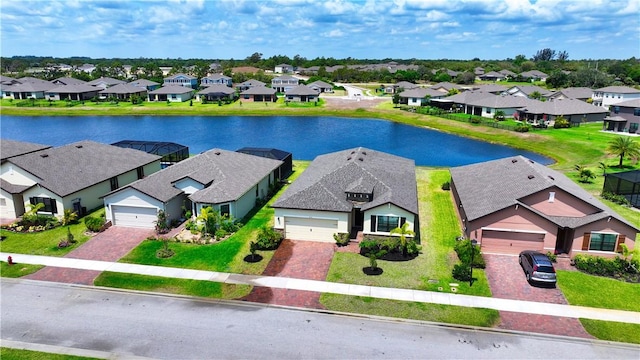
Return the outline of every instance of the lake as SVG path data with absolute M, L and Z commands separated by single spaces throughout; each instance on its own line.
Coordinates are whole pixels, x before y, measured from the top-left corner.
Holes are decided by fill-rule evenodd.
M 545 165 L 552 163 L 550 159 L 534 153 L 422 128 L 375 119 L 358 119 L 330 117 L 272 116 L 265 117 L 251 116 L 98 116 L 44 117 L 2 116 L 0 120 L 1 138 L 58 146 L 82 140 L 91 140 L 104 143 L 112 143 L 123 140 L 169 141 L 188 146 L 192 155 L 215 147 L 232 151 L 244 147 L 261 147 L 276 148 L 291 152 L 294 158 L 300 160 L 311 160 L 318 155 L 360 146 L 413 159 L 417 165 L 451 167 L 471 164 L 516 155 L 522 155 Z

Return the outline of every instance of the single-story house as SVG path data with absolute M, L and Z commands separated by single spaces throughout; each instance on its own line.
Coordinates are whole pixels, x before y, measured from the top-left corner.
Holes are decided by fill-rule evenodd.
M 283 63 L 283 64 L 276 65 L 274 68 L 274 73 L 291 73 L 294 71 L 294 67 L 292 65 L 286 64 Z
M 508 88 L 507 86 L 496 84 L 481 84 L 479 85 L 474 85 L 472 91 L 480 91 L 497 95 L 504 93 Z
M 568 87 L 570 88 L 561 89 L 557 91 L 552 93 L 545 97 L 549 100 L 570 99 L 575 99 L 580 100 L 585 102 L 590 99 L 593 93 L 593 89 L 586 87 Z
M 503 81 L 507 79 L 507 75 L 498 72 L 492 71 L 491 72 L 485 73 L 482 74 L 478 76 L 480 80 L 487 81 Z
M 266 197 L 272 184 L 276 181 L 276 172 L 282 161 L 218 149 L 212 149 L 182 161 L 108 194 L 103 198 L 106 211 L 106 219 L 111 221 L 115 225 L 142 228 L 154 228 L 159 210 L 164 211 L 170 221 L 184 217 L 183 209 L 191 209 L 193 215 L 197 216 L 203 207 L 210 206 L 222 214 L 240 220 L 255 207 L 256 201 Z
M 517 74 L 507 69 L 505 69 L 498 71 L 498 72 L 506 76 L 507 79 L 511 79 L 516 77 L 517 75 Z
M 278 92 L 285 92 L 299 85 L 299 79 L 290 75 L 284 75 L 277 77 L 273 78 L 271 82 L 271 87 L 275 89 L 277 93 Z
M 145 89 L 148 91 L 152 91 L 158 89 L 160 86 L 160 84 L 154 81 L 153 81 L 146 79 L 138 79 L 130 82 L 129 84 L 138 87 Z
M 506 90 L 506 94 L 514 96 L 529 97 L 536 92 L 540 94 L 542 98 L 551 95 L 551 92 L 543 88 L 533 85 L 515 85 Z
M 604 129 L 609 131 L 626 132 L 633 134 L 637 133 L 640 126 L 640 98 L 618 103 L 614 105 L 610 106 L 610 114 L 604 118 Z
M 323 81 L 318 80 L 307 85 L 310 88 L 315 90 L 320 93 L 332 93 L 333 91 L 333 86 Z
M 484 253 L 518 254 L 521 250 L 536 250 L 544 252 L 566 253 L 572 256 L 581 253 L 604 256 L 614 256 L 624 242 L 632 250 L 639 230 L 563 174 L 522 156 L 515 156 L 481 163 L 451 168 L 451 189 L 455 205 L 458 210 L 464 233 L 467 237 L 478 240 Z
M 573 124 L 578 124 L 584 122 L 593 122 L 602 121 L 607 115 L 607 111 L 601 107 L 593 105 L 577 99 L 559 99 L 557 100 L 543 102 L 539 101 L 531 101 L 524 107 L 517 110 L 517 114 L 513 114 L 515 118 L 535 124 L 547 123 L 552 124 L 556 118 L 562 116 L 568 121 Z
M 3 98 L 10 98 L 15 100 L 26 99 L 45 99 L 45 92 L 52 88 L 57 87 L 49 82 L 35 82 L 33 83 L 18 83 L 11 85 L 2 85 Z
M 70 209 L 80 214 L 103 205 L 101 196 L 144 176 L 160 170 L 160 157 L 137 150 L 122 148 L 90 141 L 82 141 L 63 146 L 44 149 L 9 158 L 2 162 L 0 176 L 2 180 L 3 190 L 2 198 L 8 203 L 5 192 L 11 193 L 11 200 L 14 206 L 14 215 L 21 216 L 30 204 L 42 203 L 46 206 L 40 212 L 61 217 L 66 209 Z
M 201 86 L 222 85 L 224 85 L 230 87 L 232 86 L 232 78 L 224 75 L 222 74 L 214 74 L 209 76 L 201 78 Z
M 255 86 L 241 92 L 240 97 L 241 101 L 258 102 L 273 102 L 277 101 L 277 97 L 275 89 L 263 86 Z
M 211 85 L 197 92 L 197 99 L 201 101 L 205 100 L 208 101 L 215 101 L 228 99 L 232 100 L 236 98 L 236 90 L 226 85 L 220 84 L 214 84 L 216 85 Z
M 248 80 L 236 85 L 236 89 L 240 92 L 247 90 L 254 87 L 262 86 L 266 86 L 266 83 L 254 79 L 250 79 Z
M 445 93 L 449 93 L 452 89 L 455 89 L 459 91 L 464 91 L 464 88 L 460 85 L 448 82 L 442 82 L 429 86 L 429 88 Z
M 250 155 L 258 156 L 277 160 L 282 161 L 282 165 L 277 169 L 276 174 L 276 180 L 282 181 L 288 178 L 292 174 L 293 170 L 293 166 L 292 153 L 285 151 L 273 148 L 264 148 L 244 147 L 236 151 L 238 152 Z
M 175 75 L 164 78 L 163 86 L 181 86 L 188 87 L 192 89 L 198 89 L 198 80 L 196 77 L 189 75 L 180 73 Z
M 86 83 L 88 85 L 94 86 L 99 88 L 104 89 L 117 85 L 122 84 L 126 84 L 126 82 L 121 80 L 108 77 L 101 77 L 99 78 Z
M 83 80 L 74 78 L 66 77 L 63 77 L 52 80 L 51 83 L 57 86 L 70 85 L 74 85 L 87 84 L 87 82 Z M 41 79 L 37 79 L 35 80 L 39 80 Z
M 309 166 L 284 192 L 272 206 L 275 210 L 274 228 L 283 231 L 287 239 L 329 242 L 334 242 L 333 233 L 351 233 L 361 231 L 365 234 L 389 236 L 391 230 L 407 223 L 408 229 L 418 233 L 418 206 L 415 164 L 413 160 L 365 148 L 360 147 L 317 156 Z
M 107 98 L 111 97 L 115 98 L 119 100 L 129 100 L 132 95 L 137 95 L 143 99 L 147 99 L 147 91 L 145 88 L 133 86 L 133 85 L 125 83 L 121 83 L 107 88 L 99 92 L 100 96 Z
M 549 76 L 545 73 L 537 70 L 533 70 L 529 71 L 526 71 L 519 74 L 519 78 L 520 77 L 526 80 L 533 81 L 546 81 L 547 77 Z
M 148 93 L 148 97 L 149 101 L 160 101 L 179 102 L 183 102 L 188 100 L 192 98 L 193 94 L 193 89 L 187 86 L 173 85 L 169 85 L 167 86 L 163 86 L 159 88 Z
M 399 91 L 401 92 L 405 90 L 415 89 L 420 87 L 418 85 L 407 81 L 401 81 L 399 82 L 391 85 L 385 86 L 383 90 L 385 93 L 394 94 Z
M 286 91 L 285 96 L 286 101 L 301 102 L 317 102 L 319 98 L 319 93 L 315 90 L 305 85 L 300 85 L 290 89 Z
M 414 88 L 401 92 L 399 95 L 401 103 L 406 104 L 410 106 L 425 106 L 429 103 L 430 99 L 444 98 L 447 94 L 433 89 L 427 88 Z
M 45 91 L 46 99 L 51 100 L 68 100 L 78 101 L 89 100 L 97 96 L 101 89 L 90 85 L 84 84 L 79 84 L 75 85 L 65 85 L 59 86 L 49 90 Z
M 522 108 L 532 103 L 540 101 L 519 96 L 501 95 L 496 95 L 490 94 L 490 95 L 467 101 L 466 108 L 469 114 L 490 118 L 494 117 L 496 111 L 503 111 L 505 117 L 511 117 L 516 113 L 518 109 Z

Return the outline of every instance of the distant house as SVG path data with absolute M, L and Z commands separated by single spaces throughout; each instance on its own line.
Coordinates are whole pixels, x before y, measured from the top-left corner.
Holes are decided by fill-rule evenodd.
M 175 74 L 175 75 L 164 78 L 163 86 L 170 86 L 174 85 L 188 87 L 192 89 L 198 89 L 198 79 L 193 76 L 185 74 Z
M 271 82 L 271 87 L 275 89 L 277 93 L 278 92 L 282 93 L 287 91 L 299 85 L 299 79 L 289 75 L 283 75 L 278 77 L 273 78 Z
M 51 100 L 67 100 L 78 101 L 89 100 L 97 96 L 101 89 L 90 85 L 84 84 L 80 84 L 76 85 L 66 85 L 55 87 L 52 89 L 45 91 L 46 99 Z
M 506 90 L 506 94 L 514 96 L 529 97 L 534 93 L 538 92 L 542 98 L 550 95 L 551 93 L 547 90 L 543 88 L 537 86 L 531 85 L 515 85 Z
M 300 85 L 285 91 L 285 97 L 286 101 L 301 102 L 317 102 L 319 98 L 319 93 L 315 90 L 305 85 Z
M 510 70 L 504 69 L 499 71 L 498 72 L 506 76 L 507 79 L 512 79 L 516 77 L 518 75 Z
M 429 103 L 431 99 L 435 99 L 442 98 L 447 96 L 447 94 L 433 89 L 427 88 L 416 88 L 405 90 L 399 94 L 401 104 L 406 104 L 410 106 L 425 106 Z
M 263 86 L 255 86 L 241 92 L 240 97 L 241 101 L 258 102 L 273 102 L 277 101 L 277 97 L 275 89 Z
M 640 98 L 640 90 L 625 86 L 610 86 L 608 87 L 600 88 L 593 91 L 592 97 L 594 105 L 601 106 L 608 110 L 611 105 L 613 105 L 629 100 L 636 99 Z
M 516 156 L 451 169 L 451 190 L 465 236 L 478 241 L 484 253 L 517 254 L 523 250 L 536 250 L 544 252 L 566 253 L 572 256 L 582 253 L 592 255 L 614 257 L 623 243 L 632 249 L 639 230 L 563 174 L 521 156 Z
M 158 89 L 160 86 L 160 84 L 156 82 L 146 79 L 138 79 L 130 82 L 129 84 L 137 87 L 145 89 L 148 91 L 152 91 Z
M 478 116 L 493 118 L 497 111 L 502 111 L 505 117 L 512 117 L 517 111 L 519 109 L 526 106 L 532 102 L 538 102 L 538 101 L 519 96 L 497 95 L 491 94 L 487 96 L 478 96 L 480 97 L 466 102 L 468 113 Z
M 114 225 L 141 228 L 154 228 L 158 212 L 162 210 L 168 215 L 169 221 L 181 218 L 184 214 L 183 209 L 191 210 L 194 216 L 198 216 L 203 207 L 211 207 L 222 215 L 227 215 L 237 219 L 243 219 L 255 206 L 257 201 L 266 197 L 270 188 L 276 181 L 276 172 L 282 162 L 278 160 L 218 149 L 213 149 L 189 158 L 108 194 L 104 198 L 107 220 L 112 221 Z
M 433 85 L 429 86 L 429 88 L 445 93 L 447 93 L 453 89 L 455 89 L 459 91 L 463 91 L 464 89 L 459 85 L 453 83 L 447 82 L 441 82 Z
M 43 82 L 41 83 L 35 82 L 31 83 L 18 83 L 11 85 L 1 85 L 3 98 L 10 98 L 15 100 L 26 99 L 44 99 L 46 95 L 45 96 L 45 92 L 52 88 L 57 87 L 49 82 Z
M 287 179 L 293 172 L 293 165 L 292 154 L 289 152 L 277 149 L 271 148 L 264 148 L 245 147 L 236 151 L 245 154 L 257 156 L 282 161 L 282 163 L 279 167 L 275 173 L 275 178 L 280 181 Z
M 187 86 L 174 85 L 170 85 L 161 87 L 148 93 L 148 97 L 149 101 L 160 101 L 179 102 L 183 102 L 188 100 L 192 98 L 194 90 Z
M 526 71 L 519 74 L 520 77 L 526 80 L 531 81 L 546 81 L 547 77 L 549 76 L 545 73 L 537 70 L 533 70 L 529 71 Z
M 226 85 L 222 84 L 214 84 L 216 85 L 211 85 L 197 92 L 197 99 L 201 101 L 209 101 L 230 100 L 234 100 L 236 97 L 236 90 Z
M 640 98 L 638 98 L 618 103 L 610 107 L 610 114 L 604 118 L 604 129 L 609 131 L 626 132 L 637 135 L 640 124 Z
M 545 97 L 551 101 L 555 100 L 568 99 L 575 99 L 583 101 L 590 99 L 593 94 L 593 89 L 585 87 L 568 87 L 570 88 L 561 89 Z
M 513 116 L 520 120 L 529 122 L 535 124 L 553 124 L 556 118 L 562 116 L 568 121 L 573 124 L 579 124 L 583 122 L 598 122 L 603 120 L 608 112 L 601 107 L 592 105 L 580 100 L 574 99 L 558 99 L 558 100 L 542 102 L 540 101 L 531 101 L 524 107 L 517 110 L 518 114 Z
M 473 87 L 473 91 L 479 91 L 493 94 L 498 95 L 505 92 L 509 89 L 507 86 L 495 84 L 481 84 L 479 85 L 474 85 Z
M 283 231 L 287 239 L 327 242 L 335 242 L 333 235 L 337 233 L 353 233 L 361 231 L 366 235 L 374 235 L 389 236 L 392 229 L 399 227 L 406 223 L 409 230 L 418 231 L 418 206 L 415 165 L 412 160 L 360 147 L 323 155 L 316 157 L 306 170 L 292 183 L 272 206 L 275 210 L 274 219 L 274 228 Z
M 267 85 L 263 82 L 254 79 L 250 79 L 248 80 L 236 85 L 236 89 L 240 92 L 247 90 L 254 87 L 261 86 L 265 86 Z
M 126 82 L 121 80 L 107 77 L 102 77 L 89 82 L 87 82 L 87 85 L 98 87 L 102 89 L 106 89 L 106 88 L 120 84 L 125 84 Z
M 415 89 L 419 87 L 418 85 L 410 82 L 404 81 L 400 81 L 400 82 L 390 85 L 384 87 L 384 92 L 390 94 L 394 94 L 400 91 L 401 92 L 405 90 Z
M 477 67 L 475 68 L 474 69 L 474 73 L 476 76 L 480 76 L 484 74 L 485 73 L 485 69 L 481 67 Z
M 91 73 L 96 69 L 96 66 L 92 64 L 84 64 L 82 65 L 77 67 L 76 69 L 79 71 L 90 74 Z
M 279 64 L 274 67 L 274 73 L 291 73 L 294 71 L 294 67 L 292 65 L 286 64 Z
M 310 88 L 315 90 L 320 93 L 332 93 L 333 91 L 333 87 L 332 85 L 322 81 L 319 80 L 306 85 Z
M 478 76 L 480 80 L 489 81 L 503 81 L 507 79 L 507 75 L 498 72 L 492 71 L 491 72 L 485 73 Z
M 134 86 L 130 84 L 125 83 L 121 83 L 104 89 L 99 92 L 101 97 L 110 98 L 114 98 L 120 100 L 130 100 L 132 95 L 136 95 L 143 99 L 143 100 L 147 98 L 147 90 L 144 88 Z
M 202 78 L 201 81 L 201 86 L 222 85 L 224 85 L 230 87 L 232 86 L 232 78 L 221 74 L 215 74 Z
M 87 82 L 83 80 L 73 78 L 65 77 L 61 77 L 63 78 L 58 78 L 51 81 L 51 83 L 58 86 L 69 85 L 74 85 L 87 84 Z M 39 80 L 41 79 L 36 79 Z
M 12 196 L 11 201 L 14 207 L 14 214 L 19 217 L 30 205 L 41 203 L 45 205 L 41 213 L 62 217 L 65 210 L 69 209 L 82 215 L 87 211 L 102 206 L 101 196 L 111 191 L 154 172 L 160 170 L 160 157 L 135 150 L 122 148 L 90 141 L 83 141 L 59 147 L 44 149 L 4 159 L 2 163 L 0 176 L 3 188 L 8 188 Z M 6 146 L 4 139 L 1 146 Z

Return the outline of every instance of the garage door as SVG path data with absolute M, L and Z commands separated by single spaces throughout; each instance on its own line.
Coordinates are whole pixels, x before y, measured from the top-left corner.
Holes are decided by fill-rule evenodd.
M 337 233 L 338 225 L 338 221 L 334 220 L 307 218 L 297 218 L 285 217 L 285 235 L 287 239 L 296 240 L 322 241 L 325 242 L 334 242 L 333 234 Z
M 155 208 L 132 207 L 128 206 L 112 206 L 112 212 L 114 221 L 114 225 L 124 227 L 147 228 L 154 228 L 157 217 L 157 209 Z
M 544 234 L 538 233 L 512 232 L 507 231 L 483 230 L 483 235 L 481 243 L 481 248 L 484 253 L 511 254 L 518 254 L 523 250 L 537 250 L 542 251 L 544 247 Z

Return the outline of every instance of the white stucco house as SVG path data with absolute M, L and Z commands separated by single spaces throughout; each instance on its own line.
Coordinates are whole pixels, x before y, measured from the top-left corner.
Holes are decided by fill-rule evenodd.
M 327 242 L 334 242 L 333 233 L 356 233 L 361 230 L 365 235 L 390 235 L 391 230 L 408 222 L 409 230 L 418 231 L 418 206 L 415 164 L 412 160 L 360 147 L 318 156 L 300 176 L 286 190 L 272 206 L 275 210 L 274 228 L 283 231 L 287 239 Z
M 13 154 L 29 147 L 26 144 L 2 139 L 3 158 L 0 171 L 2 193 L 0 197 L 3 218 L 15 218 L 23 214 L 30 204 L 44 203 L 41 213 L 61 217 L 66 209 L 71 209 L 81 215 L 85 212 L 102 206 L 102 195 L 159 170 L 161 157 L 138 150 L 126 149 L 90 141 L 82 141 L 55 148 L 46 147 L 4 159 L 5 154 L 12 154 L 4 149 L 16 149 Z
M 169 221 L 182 218 L 184 210 L 191 210 L 193 215 L 197 216 L 203 207 L 209 206 L 223 215 L 228 215 L 233 218 L 241 219 L 254 208 L 257 200 L 265 198 L 268 194 L 269 189 L 277 180 L 278 171 L 282 161 L 236 152 L 217 149 L 212 149 L 177 163 L 149 176 L 110 193 L 103 197 L 106 211 L 106 219 L 115 225 L 139 228 L 153 228 L 157 219 L 157 213 L 161 210 L 166 213 Z
M 594 90 L 592 95 L 593 105 L 600 106 L 608 110 L 612 104 L 613 105 L 626 101 L 636 99 L 640 99 L 640 90 L 631 87 L 625 86 L 610 86 L 602 88 Z
M 192 99 L 194 91 L 193 89 L 187 86 L 171 85 L 167 85 L 159 88 L 155 90 L 148 92 L 148 101 L 160 101 L 179 102 L 183 102 Z

